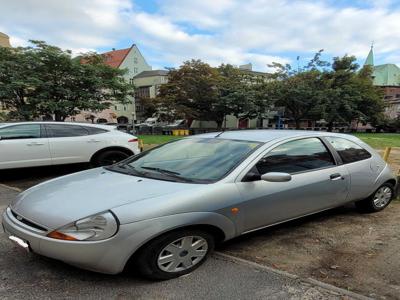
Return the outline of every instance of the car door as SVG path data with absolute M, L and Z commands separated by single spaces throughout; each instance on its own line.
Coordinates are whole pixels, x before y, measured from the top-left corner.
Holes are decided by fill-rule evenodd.
M 28 167 L 51 165 L 51 156 L 49 151 L 48 138 L 43 133 L 41 125 L 36 123 L 26 124 L 12 125 L 0 128 L 0 169 Z
M 349 176 L 345 167 L 338 165 L 335 159 L 323 142 L 320 138 L 312 137 L 283 142 L 267 152 L 260 160 L 255 163 L 249 173 L 261 175 L 270 172 L 282 172 L 291 174 L 291 180 L 286 182 L 269 182 L 258 179 L 253 181 L 248 181 L 246 175 L 237 185 L 243 199 L 240 209 L 242 213 L 241 228 L 245 232 L 326 209 L 345 203 L 349 187 Z
M 64 164 L 73 163 L 88 162 L 94 153 L 105 146 L 103 139 L 96 136 L 97 128 L 91 128 L 84 126 L 72 124 L 46 124 L 45 127 L 49 137 L 49 146 L 53 164 Z M 98 131 L 107 132 L 106 130 L 98 129 Z
M 374 191 L 375 181 L 378 175 L 386 165 L 383 161 L 373 160 L 370 153 L 362 147 L 354 142 L 344 138 L 338 137 L 332 137 L 330 136 L 325 138 L 337 152 L 343 164 L 347 169 L 350 175 L 350 192 L 348 196 L 348 201 L 363 199 L 369 196 Z

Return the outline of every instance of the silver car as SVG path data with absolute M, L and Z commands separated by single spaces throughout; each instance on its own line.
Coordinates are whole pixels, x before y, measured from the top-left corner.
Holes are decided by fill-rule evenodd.
M 112 274 L 122 272 L 126 266 L 137 268 L 145 276 L 157 279 L 168 279 L 189 273 L 203 263 L 216 244 L 255 230 L 353 202 L 364 212 L 376 212 L 385 208 L 394 196 L 396 180 L 388 166 L 374 150 L 354 136 L 322 132 L 271 130 L 251 130 L 213 133 L 189 137 L 169 143 L 132 157 L 111 166 L 89 170 L 51 180 L 26 190 L 15 199 L 3 214 L 3 226 L 10 239 L 30 251 L 90 270 Z

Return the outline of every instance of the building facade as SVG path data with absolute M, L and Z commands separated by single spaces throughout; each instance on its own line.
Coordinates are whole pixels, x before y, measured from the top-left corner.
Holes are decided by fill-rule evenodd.
M 144 71 L 138 74 L 132 78 L 135 89 L 135 108 L 137 120 L 139 123 L 144 121 L 148 117 L 150 117 L 145 115 L 143 103 L 144 99 L 153 99 L 157 96 L 160 85 L 167 83 L 168 79 L 168 70 L 152 70 L 150 71 Z
M 386 116 L 391 119 L 395 119 L 400 117 L 400 69 L 397 65 L 393 64 L 384 64 L 375 66 L 374 61 L 374 57 L 373 46 L 371 48 L 364 65 L 370 65 L 373 69 L 373 84 L 382 88 L 384 93 L 384 99 L 386 104 L 385 111 Z
M 101 54 L 104 58 L 104 63 L 114 68 L 127 69 L 127 73 L 124 75 L 124 79 L 132 84 L 135 84 L 133 78 L 140 73 L 144 71 L 151 71 L 151 66 L 146 61 L 137 46 L 134 44 L 129 48 L 109 51 Z M 84 111 L 77 115 L 68 118 L 67 121 L 85 122 L 110 123 L 131 123 L 136 122 L 137 118 L 136 112 L 135 97 L 129 97 L 128 104 L 114 103 L 107 109 L 100 112 Z

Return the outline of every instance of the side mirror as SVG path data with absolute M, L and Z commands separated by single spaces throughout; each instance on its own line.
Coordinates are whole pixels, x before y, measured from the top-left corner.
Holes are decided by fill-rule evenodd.
M 272 182 L 286 182 L 291 180 L 292 178 L 292 176 L 291 175 L 287 173 L 275 172 L 269 172 L 262 175 L 261 176 L 261 180 Z

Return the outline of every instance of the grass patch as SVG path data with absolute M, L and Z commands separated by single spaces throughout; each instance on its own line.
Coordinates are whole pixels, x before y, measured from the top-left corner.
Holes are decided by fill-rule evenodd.
M 400 134 L 392 133 L 355 133 L 354 135 L 356 136 L 372 147 L 375 148 L 396 147 L 400 147 Z
M 400 147 L 400 134 L 392 133 L 357 133 L 353 134 L 374 148 L 396 147 Z M 144 144 L 162 144 L 174 140 L 183 138 L 179 136 L 163 135 L 139 135 L 139 138 L 142 139 Z
M 142 140 L 144 144 L 161 144 L 174 140 L 182 138 L 183 137 L 168 135 L 139 135 L 138 138 Z

